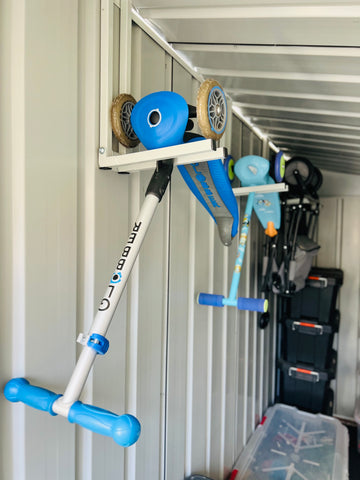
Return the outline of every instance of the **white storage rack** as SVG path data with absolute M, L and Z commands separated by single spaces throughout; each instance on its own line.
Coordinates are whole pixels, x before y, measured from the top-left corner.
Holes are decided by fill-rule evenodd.
M 223 147 L 217 147 L 215 140 L 207 139 L 201 141 L 144 151 L 130 152 L 124 147 L 120 146 L 120 154 L 108 154 L 112 149 L 112 135 L 109 112 L 112 99 L 110 95 L 111 90 L 112 66 L 110 60 L 113 55 L 113 33 L 111 9 L 113 4 L 118 4 L 121 10 L 120 47 L 121 67 L 119 73 L 119 89 L 124 92 L 130 92 L 131 52 L 131 29 L 132 21 L 141 24 L 141 28 L 151 36 L 156 36 L 156 41 L 173 56 L 174 50 L 152 30 L 134 11 L 127 0 L 112 1 L 102 0 L 101 5 L 101 54 L 100 77 L 100 130 L 99 167 L 106 169 L 110 168 L 119 173 L 128 173 L 154 169 L 158 160 L 174 159 L 174 166 L 218 159 L 224 160 L 227 155 L 227 149 Z M 278 184 L 253 187 L 239 188 L 233 189 L 235 196 L 247 195 L 252 191 L 258 192 L 287 191 L 287 186 L 283 182 Z M 187 70 L 189 67 L 181 58 L 176 58 Z M 191 70 L 200 82 L 204 79 Z

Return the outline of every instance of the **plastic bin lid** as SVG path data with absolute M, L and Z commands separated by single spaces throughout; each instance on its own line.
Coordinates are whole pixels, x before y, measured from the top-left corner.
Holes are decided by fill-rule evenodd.
M 262 424 L 258 426 L 236 463 L 234 468 L 239 470 L 236 480 L 295 480 L 301 479 L 306 480 L 348 480 L 348 447 L 349 439 L 347 429 L 337 419 L 320 414 L 311 414 L 286 405 L 277 404 L 267 410 Z
M 309 273 L 309 277 L 322 277 L 326 278 L 329 282 L 329 284 L 342 285 L 344 276 L 343 270 L 335 268 L 313 267 L 312 267 Z M 329 281 L 332 280 L 332 282 Z

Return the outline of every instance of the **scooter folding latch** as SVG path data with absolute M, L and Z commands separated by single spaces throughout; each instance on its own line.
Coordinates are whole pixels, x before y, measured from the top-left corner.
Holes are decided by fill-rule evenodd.
M 80 333 L 77 338 L 76 342 L 84 346 L 86 345 L 89 339 L 89 335 L 85 335 L 84 333 Z
M 103 355 L 108 351 L 109 345 L 109 341 L 103 336 L 99 334 L 93 333 L 89 338 L 86 345 L 94 349 L 98 354 Z
M 91 335 L 85 335 L 84 333 L 80 333 L 77 339 L 77 343 L 79 343 L 84 346 L 88 346 L 94 349 L 98 354 L 103 355 L 106 353 L 109 347 L 109 342 L 104 336 L 95 333 L 90 336 Z

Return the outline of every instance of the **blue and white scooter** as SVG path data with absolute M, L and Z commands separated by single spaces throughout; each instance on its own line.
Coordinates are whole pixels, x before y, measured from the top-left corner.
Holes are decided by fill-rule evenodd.
M 199 304 L 218 307 L 231 306 L 237 307 L 240 310 L 246 310 L 255 311 L 263 313 L 267 312 L 268 306 L 268 300 L 261 298 L 252 298 L 238 297 L 238 290 L 240 279 L 242 266 L 246 248 L 249 226 L 253 209 L 254 209 L 260 221 L 265 229 L 265 233 L 270 236 L 275 236 L 280 225 L 281 215 L 278 193 L 260 193 L 250 192 L 248 197 L 242 224 L 237 257 L 235 263 L 229 295 L 227 298 L 223 295 L 204 293 L 199 294 L 197 300 Z M 235 165 L 234 172 L 239 179 L 243 187 L 265 185 L 274 183 L 274 181 L 269 175 L 269 161 L 261 157 L 253 155 L 249 155 L 238 160 Z
M 173 167 L 172 159 L 157 162 L 157 166 L 148 186 L 143 204 L 124 248 L 106 289 L 91 327 L 87 335 L 81 334 L 78 340 L 83 346 L 82 351 L 63 395 L 57 394 L 44 388 L 31 385 L 26 378 L 14 378 L 6 384 L 4 392 L 6 398 L 12 402 L 22 402 L 34 408 L 47 412 L 51 415 L 59 414 L 67 418 L 71 423 L 75 423 L 96 433 L 112 437 L 120 446 L 127 447 L 135 443 L 139 438 L 141 427 L 137 418 L 129 414 L 119 415 L 95 406 L 84 404 L 79 400 L 87 379 L 97 355 L 104 355 L 110 346 L 106 335 L 116 308 L 123 292 L 147 231 L 157 207 L 163 196 L 170 180 Z M 129 95 L 120 95 L 114 100 L 111 111 L 112 127 L 115 135 L 121 143 L 131 148 L 141 141 L 147 149 L 151 149 L 183 143 L 185 132 L 188 127 L 190 116 L 196 115 L 205 137 L 220 138 L 224 131 L 226 123 L 226 102 L 224 94 L 219 85 L 207 80 L 205 87 L 200 87 L 201 93 L 197 112 L 192 111 L 181 96 L 172 92 L 160 92 L 146 96 L 136 104 L 135 100 Z

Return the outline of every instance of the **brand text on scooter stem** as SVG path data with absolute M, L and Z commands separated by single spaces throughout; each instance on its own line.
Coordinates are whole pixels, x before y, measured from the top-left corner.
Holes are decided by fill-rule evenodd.
M 110 300 L 116 285 L 120 283 L 122 279 L 122 271 L 126 263 L 126 261 L 131 251 L 132 246 L 141 227 L 142 222 L 136 223 L 135 224 L 128 238 L 127 244 L 124 248 L 116 267 L 116 270 L 113 274 L 108 287 L 107 295 L 102 299 L 98 310 L 103 311 L 107 310 L 110 306 L 112 300 Z

